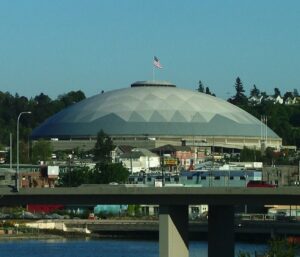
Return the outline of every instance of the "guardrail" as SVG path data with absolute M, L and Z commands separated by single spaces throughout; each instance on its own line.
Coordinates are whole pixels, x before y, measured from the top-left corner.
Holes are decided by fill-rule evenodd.
M 282 220 L 287 221 L 297 221 L 298 219 L 297 217 L 293 216 L 285 216 L 274 214 L 265 214 L 257 213 L 254 213 L 250 214 L 237 214 L 235 215 L 235 219 L 245 221 L 278 221 Z

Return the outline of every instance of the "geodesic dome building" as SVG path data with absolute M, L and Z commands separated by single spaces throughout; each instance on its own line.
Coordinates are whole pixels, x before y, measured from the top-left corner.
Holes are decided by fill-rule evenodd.
M 101 129 L 112 137 L 116 144 L 126 144 L 141 147 L 152 148 L 167 144 L 179 145 L 183 144 L 192 145 L 212 145 L 216 147 L 233 148 L 241 148 L 245 146 L 259 149 L 263 144 L 277 148 L 281 146 L 281 140 L 275 133 L 259 120 L 243 110 L 219 98 L 198 92 L 180 88 L 168 82 L 154 81 L 141 81 L 133 83 L 130 87 L 102 93 L 86 99 L 67 108 L 52 116 L 33 131 L 32 139 L 44 138 L 55 139 L 56 145 L 68 141 L 70 145 L 80 142 L 87 144 L 94 139 Z

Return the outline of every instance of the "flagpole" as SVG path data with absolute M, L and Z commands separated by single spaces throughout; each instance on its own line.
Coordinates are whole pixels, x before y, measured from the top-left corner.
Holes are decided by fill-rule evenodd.
M 162 66 L 159 61 L 159 59 L 155 56 L 154 55 L 153 66 L 153 75 L 152 73 L 153 78 L 152 76 L 153 81 L 155 81 L 155 68 L 157 68 L 161 69 L 162 67 Z
M 152 78 L 153 83 L 155 80 L 155 69 L 153 64 Z
M 260 137 L 262 143 L 263 138 L 263 123 L 262 125 L 263 121 L 262 114 L 260 118 L 261 118 L 260 122 L 261 120 L 260 125 L 260 130 L 261 134 L 260 132 L 261 138 Z
M 265 128 L 266 140 L 266 147 L 267 145 L 267 121 L 268 123 L 267 119 L 267 115 L 266 117 L 266 124 Z

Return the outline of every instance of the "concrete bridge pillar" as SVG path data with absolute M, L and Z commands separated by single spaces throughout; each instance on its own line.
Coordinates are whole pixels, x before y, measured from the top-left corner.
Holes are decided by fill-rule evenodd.
M 235 244 L 234 237 L 234 206 L 222 205 L 209 205 L 208 216 L 208 257 L 234 257 L 234 242 Z
M 188 234 L 188 205 L 181 206 L 169 205 L 163 205 L 159 207 L 159 257 L 189 257 Z

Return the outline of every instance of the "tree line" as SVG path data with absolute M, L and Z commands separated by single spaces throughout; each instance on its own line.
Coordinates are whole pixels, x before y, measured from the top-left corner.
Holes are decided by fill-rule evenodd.
M 285 101 L 288 98 L 299 97 L 298 89 L 294 89 L 293 92 L 286 92 L 281 95 L 280 89 L 276 87 L 274 89 L 274 94 L 270 95 L 263 91 L 259 90 L 256 85 L 253 85 L 248 96 L 246 95 L 243 83 L 241 79 L 237 76 L 234 86 L 236 91 L 234 95 L 227 99 L 227 101 L 243 109 L 260 120 L 262 116 L 267 117 L 268 125 L 276 134 L 282 138 L 284 145 L 296 145 L 299 149 L 300 145 L 300 105 L 298 104 L 289 105 L 276 103 L 273 101 L 267 100 L 269 96 L 275 98 L 279 96 Z M 200 80 L 197 91 L 203 93 L 215 96 L 206 85 L 206 88 Z M 252 97 L 264 99 L 266 100 L 254 102 L 249 100 Z
M 80 91 L 73 91 L 59 96 L 53 100 L 49 96 L 42 93 L 30 99 L 24 96 L 19 96 L 18 94 L 12 95 L 8 92 L 0 92 L 0 150 L 1 150 L 10 145 L 10 134 L 12 135 L 13 149 L 13 153 L 14 160 L 16 155 L 16 144 L 17 124 L 17 120 L 20 113 L 26 111 L 30 111 L 31 115 L 23 115 L 19 121 L 20 154 L 20 160 L 23 162 L 29 162 L 30 158 L 29 148 L 30 150 L 30 136 L 32 129 L 36 127 L 49 117 L 61 110 L 69 106 L 86 98 L 84 92 Z

